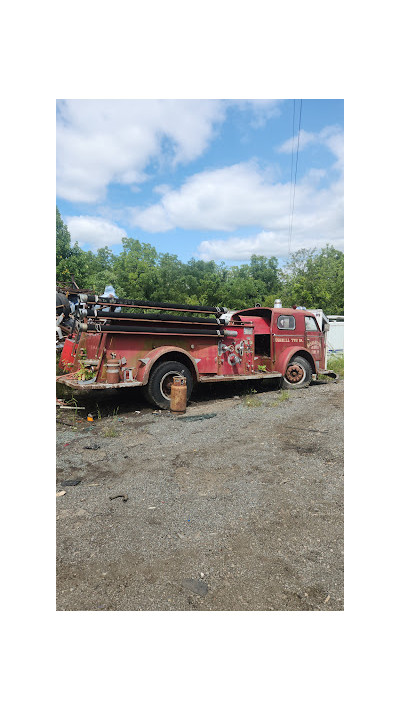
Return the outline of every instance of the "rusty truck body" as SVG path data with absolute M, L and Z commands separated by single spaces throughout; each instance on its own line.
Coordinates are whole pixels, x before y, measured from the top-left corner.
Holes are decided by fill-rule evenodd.
M 170 389 L 174 375 L 185 375 L 187 382 L 188 400 L 196 383 L 242 380 L 279 379 L 285 388 L 302 388 L 322 374 L 336 375 L 325 368 L 326 339 L 312 311 L 278 307 L 271 308 L 259 306 L 228 312 L 226 308 L 175 304 L 123 299 L 107 299 L 82 293 L 74 314 L 70 333 L 65 339 L 60 359 L 66 373 L 57 378 L 72 390 L 81 391 L 143 387 L 147 399 L 157 408 L 166 409 L 170 403 Z

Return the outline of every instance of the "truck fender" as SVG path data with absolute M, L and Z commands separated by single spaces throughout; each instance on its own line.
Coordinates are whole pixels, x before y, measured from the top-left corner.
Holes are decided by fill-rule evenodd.
M 288 348 L 281 352 L 277 360 L 275 365 L 275 369 L 283 375 L 285 374 L 288 364 L 295 354 L 306 358 L 310 363 L 315 374 L 317 371 L 314 358 L 309 351 L 303 348 L 299 348 L 295 346 L 295 347 Z
M 181 348 L 172 346 L 162 346 L 153 350 L 152 350 L 148 356 L 142 360 L 139 359 L 138 370 L 136 379 L 144 385 L 147 384 L 151 370 L 155 363 L 163 356 L 169 353 L 171 354 L 171 360 L 177 360 L 177 358 L 173 358 L 174 354 L 183 354 L 186 360 L 190 361 L 195 373 L 195 380 L 199 381 L 199 374 L 196 360 L 185 350 Z

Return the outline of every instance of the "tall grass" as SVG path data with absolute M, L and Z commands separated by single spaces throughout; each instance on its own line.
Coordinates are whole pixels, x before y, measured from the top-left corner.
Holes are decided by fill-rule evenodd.
M 328 370 L 332 370 L 340 376 L 344 378 L 344 355 L 333 355 L 328 358 L 327 365 Z

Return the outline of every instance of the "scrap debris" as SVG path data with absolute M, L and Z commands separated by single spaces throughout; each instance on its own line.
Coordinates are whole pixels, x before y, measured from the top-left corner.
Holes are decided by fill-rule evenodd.
M 119 498 L 123 498 L 121 499 L 125 502 L 128 501 L 128 495 L 124 494 L 117 494 L 119 495 L 110 496 L 109 499 L 111 500 Z
M 67 403 L 63 400 L 59 398 L 56 398 L 56 407 L 60 407 L 60 409 L 83 410 L 86 408 L 83 406 L 73 406 L 67 405 Z
M 299 427 L 295 427 L 287 425 L 283 425 L 284 428 L 289 429 L 302 430 L 307 432 L 318 433 L 324 433 L 324 434 L 329 432 L 329 430 L 320 430 L 308 428 Z
M 218 413 L 210 413 L 208 414 L 198 415 L 186 416 L 182 416 L 178 417 L 179 421 L 199 421 L 212 418 L 218 415 L 216 414 Z
M 84 410 L 85 408 L 86 407 L 76 406 L 72 406 L 60 405 L 60 409 L 73 410 Z

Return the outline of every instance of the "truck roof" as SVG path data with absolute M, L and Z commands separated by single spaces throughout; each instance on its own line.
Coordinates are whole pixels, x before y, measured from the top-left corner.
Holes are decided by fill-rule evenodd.
M 237 315 L 250 316 L 255 316 L 262 317 L 264 312 L 268 312 L 268 314 L 272 314 L 274 312 L 285 315 L 293 315 L 293 316 L 301 314 L 310 316 L 314 316 L 313 311 L 288 308 L 256 307 L 245 309 L 232 312 L 232 317 Z

